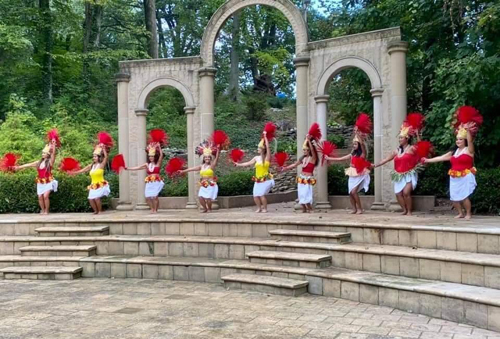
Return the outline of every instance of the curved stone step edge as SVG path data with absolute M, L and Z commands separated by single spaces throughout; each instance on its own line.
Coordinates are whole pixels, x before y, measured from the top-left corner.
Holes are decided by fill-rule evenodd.
M 52 246 L 48 245 L 41 245 L 39 246 L 25 246 L 18 248 L 22 252 L 64 252 L 69 251 L 67 252 L 83 251 L 87 251 L 89 252 L 97 250 L 97 245 L 56 245 Z
M 320 237 L 338 239 L 351 237 L 351 233 L 347 232 L 332 232 L 322 231 L 310 230 L 312 231 L 306 230 L 302 230 L 280 229 L 275 229 L 268 232 L 270 235 L 281 236 L 286 236 L 309 237 Z
M 360 283 L 373 286 L 433 295 L 443 297 L 452 298 L 494 306 L 500 308 L 500 290 L 466 285 L 414 278 L 351 270 L 340 268 L 316 269 L 282 266 L 276 266 L 265 264 L 250 263 L 246 261 L 233 260 L 229 260 L 217 262 L 210 259 L 190 262 L 182 261 L 176 261 L 171 257 L 172 261 L 148 260 L 148 257 L 121 258 L 111 257 L 88 257 L 80 260 L 81 264 L 90 263 L 110 263 L 156 265 L 207 267 L 278 272 L 322 278 L 338 280 L 355 283 Z M 421 284 L 418 286 L 411 286 L 411 284 L 417 282 Z
M 307 281 L 303 281 L 285 278 L 281 278 L 277 277 L 256 275 L 246 274 L 241 274 L 237 273 L 235 274 L 231 274 L 220 278 L 222 281 L 241 282 L 253 284 L 258 284 L 265 285 L 282 288 L 293 289 L 297 289 L 308 286 L 309 282 Z
M 246 256 L 250 258 L 273 259 L 279 260 L 302 261 L 313 262 L 318 263 L 324 261 L 332 261 L 332 255 L 325 255 L 313 254 L 290 252 L 268 251 L 258 250 L 260 251 L 255 251 L 247 253 Z
M 0 270 L 1 273 L 9 273 L 30 274 L 73 274 L 78 273 L 83 271 L 82 267 L 53 266 L 15 266 L 13 267 L 7 267 Z
M 105 225 L 102 225 L 98 226 L 46 226 L 40 227 L 35 229 L 36 232 L 48 232 L 50 233 L 61 232 L 71 233 L 76 232 L 74 233 L 81 232 L 100 232 L 109 231 L 109 226 Z

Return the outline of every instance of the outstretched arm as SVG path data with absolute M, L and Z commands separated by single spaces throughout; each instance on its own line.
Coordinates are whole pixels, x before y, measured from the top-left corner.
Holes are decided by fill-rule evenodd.
M 308 146 L 311 151 L 312 158 L 312 162 L 315 163 L 316 163 L 318 158 L 318 154 L 316 149 L 313 145 L 310 137 L 308 134 L 307 138 Z
M 266 132 L 264 132 L 264 138 L 266 150 L 266 157 L 264 161 L 270 162 L 271 156 L 270 148 L 269 143 Z
M 133 167 L 126 167 L 123 169 L 130 171 L 135 171 L 145 169 L 147 168 L 147 164 L 146 163 L 144 164 L 139 166 Z
M 221 148 L 217 147 L 216 155 L 214 160 L 212 161 L 211 166 L 212 170 L 215 170 L 216 167 L 219 159 L 220 153 L 220 149 Z
M 443 155 L 436 157 L 430 159 L 424 158 L 424 163 L 434 163 L 448 161 L 450 160 L 452 156 L 452 152 L 451 151 Z
M 179 171 L 180 174 L 183 174 L 189 172 L 200 171 L 201 169 L 201 165 L 199 166 L 197 166 L 189 168 Z
M 246 167 L 254 165 L 256 163 L 256 159 L 255 157 L 253 158 L 249 161 L 243 163 L 239 163 L 233 162 L 236 167 Z
M 52 142 L 50 146 L 52 150 L 50 160 L 50 166 L 53 167 L 55 162 L 56 156 L 56 145 L 55 140 L 52 140 Z
M 69 174 L 74 175 L 81 174 L 89 172 L 92 166 L 92 164 L 90 164 L 85 167 L 77 171 L 69 172 Z
M 294 163 L 284 167 L 282 167 L 281 171 L 285 171 L 298 167 L 300 165 L 303 158 L 302 156 L 301 158 Z
M 349 160 L 351 158 L 351 154 L 347 154 L 349 155 L 346 155 L 342 157 L 330 157 L 326 156 L 325 159 L 325 160 L 330 161 L 342 161 Z
M 472 134 L 471 134 L 469 129 L 467 129 L 467 136 L 468 146 L 468 150 L 471 155 L 474 155 L 474 151 L 475 152 Z
M 104 154 L 103 159 L 100 164 L 100 168 L 104 169 L 108 161 L 108 153 L 105 146 L 104 145 L 102 146 L 103 156 Z
M 15 166 L 13 167 L 14 171 L 22 170 L 27 168 L 36 167 L 38 166 L 39 161 L 34 161 L 36 162 L 29 163 L 19 166 Z
M 372 167 L 374 168 L 382 166 L 387 163 L 394 159 L 396 155 L 396 151 L 393 151 L 389 156 L 382 160 L 379 164 L 376 164 Z

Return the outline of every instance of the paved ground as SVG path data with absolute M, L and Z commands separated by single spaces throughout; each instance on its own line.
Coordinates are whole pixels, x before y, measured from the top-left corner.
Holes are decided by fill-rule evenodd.
M 382 307 L 326 297 L 316 297 L 308 294 L 295 298 L 262 294 L 253 292 L 227 291 L 220 285 L 184 282 L 126 279 L 81 279 L 73 281 L 0 281 L 0 338 L 76 338 L 80 339 L 127 338 L 186 338 L 198 339 L 221 338 L 258 338 L 281 339 L 307 338 L 366 339 L 411 338 L 430 339 L 500 339 L 500 333 L 493 332 Z

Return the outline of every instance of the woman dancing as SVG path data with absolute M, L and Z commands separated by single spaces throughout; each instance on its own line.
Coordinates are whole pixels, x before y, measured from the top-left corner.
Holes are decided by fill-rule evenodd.
M 52 173 L 52 169 L 54 165 L 56 156 L 56 147 L 58 143 L 57 131 L 54 137 L 50 139 L 50 143 L 45 146 L 42 152 L 42 156 L 41 160 L 19 166 L 13 166 L 14 171 L 22 170 L 28 168 L 37 168 L 38 175 L 36 179 L 38 200 L 40 208 L 40 214 L 45 215 L 49 215 L 50 203 L 50 196 L 51 192 L 57 192 L 58 185 L 58 181 L 53 178 Z M 49 134 L 50 137 L 50 133 L 54 133 L 52 130 Z
M 219 146 L 215 147 L 215 152 L 213 147 L 209 143 L 204 143 L 197 147 L 196 154 L 203 156 L 202 164 L 198 166 L 193 167 L 182 170 L 178 173 L 183 174 L 188 172 L 199 171 L 200 175 L 200 187 L 198 195 L 200 203 L 203 209 L 202 213 L 212 213 L 212 202 L 217 199 L 218 190 L 217 179 L 214 173 L 216 167 L 219 159 L 220 150 Z
M 423 158 L 424 163 L 433 163 L 447 161 L 451 161 L 451 168 L 448 173 L 450 177 L 450 198 L 454 207 L 458 214 L 455 218 L 459 219 L 464 218 L 468 221 L 472 216 L 472 208 L 470 198 L 477 185 L 475 177 L 476 169 L 474 166 L 474 136 L 482 122 L 482 117 L 476 109 L 470 106 L 464 106 L 457 109 L 458 121 L 459 126 L 455 126 L 456 130 L 456 144 L 453 150 L 441 156 L 435 157 L 431 159 Z
M 296 178 L 298 192 L 299 204 L 301 205 L 303 213 L 311 213 L 313 210 L 313 187 L 316 183 L 316 179 L 314 177 L 314 170 L 318 163 L 318 153 L 313 141 L 316 142 L 321 139 L 321 132 L 318 124 L 314 123 L 311 127 L 307 135 L 302 148 L 303 150 L 303 155 L 294 163 L 279 170 L 286 171 L 302 165 L 301 174 Z
M 411 113 L 407 118 L 401 127 L 399 137 L 399 146 L 397 150 L 390 153 L 390 155 L 379 163 L 374 165 L 373 168 L 381 166 L 393 160 L 394 160 L 394 170 L 391 175 L 397 200 L 403 210 L 402 215 L 412 216 L 412 199 L 411 195 L 412 191 L 416 189 L 418 181 L 418 172 L 421 168 L 420 163 L 420 158 L 415 148 L 412 144 L 412 140 L 415 136 L 419 140 L 419 132 L 423 126 L 423 116 L 419 113 Z
M 158 213 L 159 199 L 158 197 L 164 186 L 164 182 L 160 174 L 161 166 L 164 155 L 159 142 L 155 143 L 150 143 L 147 149 L 148 157 L 147 163 L 134 167 L 125 167 L 124 169 L 129 171 L 146 170 L 147 176 L 145 179 L 146 184 L 145 187 L 145 197 L 152 214 Z
M 254 183 L 253 193 L 254 201 L 257 207 L 256 213 L 267 213 L 267 201 L 266 196 L 275 184 L 273 176 L 269 171 L 271 157 L 268 136 L 268 131 L 263 131 L 263 137 L 258 146 L 257 151 L 258 155 L 248 162 L 242 163 L 238 163 L 234 162 L 234 166 L 241 167 L 255 166 L 255 175 L 252 179 Z

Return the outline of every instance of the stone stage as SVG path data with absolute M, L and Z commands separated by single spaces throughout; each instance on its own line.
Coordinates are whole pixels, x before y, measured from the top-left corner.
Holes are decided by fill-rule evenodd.
M 191 210 L 168 210 L 152 216 L 148 211 L 119 212 L 111 211 L 96 217 L 90 214 L 2 215 L 0 223 L 0 277 L 4 279 L 3 286 L 11 279 L 52 280 L 71 280 L 79 278 L 130 278 L 203 282 L 223 285 L 230 290 L 246 290 L 291 297 L 303 294 L 336 298 L 392 308 L 494 331 L 500 331 L 500 217 L 475 216 L 471 221 L 455 220 L 451 214 L 418 214 L 408 217 L 382 212 L 368 212 L 363 215 L 350 215 L 342 210 L 304 214 L 293 210 L 292 204 L 270 205 L 268 214 L 256 214 L 249 208 L 218 211 L 205 215 Z

